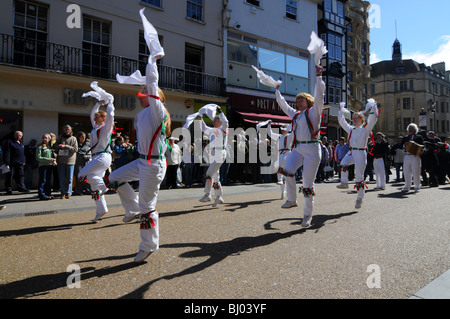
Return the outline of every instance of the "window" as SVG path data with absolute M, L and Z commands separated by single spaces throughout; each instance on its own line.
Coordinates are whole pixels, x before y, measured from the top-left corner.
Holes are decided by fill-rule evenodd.
M 410 109 L 411 107 L 411 99 L 409 98 L 403 98 L 403 109 Z
M 398 131 L 402 131 L 402 126 L 401 128 L 402 123 L 402 119 L 401 118 L 397 118 L 396 123 L 397 129 Z
M 23 65 L 34 67 L 45 68 L 46 64 L 46 49 L 48 17 L 48 7 L 29 1 L 14 0 L 14 64 Z
M 185 80 L 186 86 L 189 91 L 198 92 L 202 91 L 203 82 L 202 78 L 203 68 L 203 60 L 204 52 L 203 48 L 188 44 L 186 44 L 185 49 Z
M 83 74 L 91 76 L 107 78 L 109 70 L 110 31 L 111 29 L 111 23 L 87 16 L 83 16 L 83 40 L 82 44 L 83 52 Z
M 394 90 L 395 92 L 398 91 L 398 82 L 396 81 L 394 81 Z
M 402 91 L 407 90 L 407 81 L 400 81 L 400 90 Z
M 443 134 L 446 130 L 446 123 L 447 122 L 443 121 L 441 123 L 441 129 L 442 127 L 441 131 Z
M 286 73 L 297 76 L 301 77 L 308 78 L 309 74 L 309 64 L 308 60 L 301 58 L 293 57 L 295 56 L 286 55 Z
M 348 73 L 348 82 L 353 82 L 353 73 L 354 72 L 350 71 Z
M 363 42 L 361 44 L 361 52 L 364 53 L 366 52 L 366 44 L 367 43 Z
M 328 103 L 335 104 L 337 104 L 341 102 L 342 84 L 342 79 L 330 76 L 328 78 L 328 86 L 327 84 L 328 90 Z M 353 87 L 351 87 L 351 88 L 353 92 Z
M 414 91 L 414 80 L 410 80 L 410 90 L 413 91 Z
M 325 19 L 338 24 L 342 26 L 345 26 L 344 12 L 344 5 L 342 1 L 336 0 L 324 0 L 324 10 L 325 8 L 324 17 Z
M 403 118 L 403 130 L 406 131 L 407 127 L 411 122 L 412 124 L 412 122 L 411 118 Z
M 203 0 L 187 0 L 187 18 L 189 18 L 200 21 L 203 21 Z
M 342 61 L 342 36 L 334 33 L 329 33 L 328 36 L 328 43 L 327 47 L 328 51 L 328 55 L 329 59 L 335 60 L 338 61 Z
M 161 0 L 140 0 L 144 3 L 152 5 L 156 7 L 162 8 L 161 7 Z
M 286 0 L 286 17 L 291 19 L 296 20 L 297 18 L 297 1 Z
M 230 40 L 226 43 L 228 44 L 228 60 L 231 61 L 242 63 L 250 65 L 257 65 L 257 47 L 255 46 Z
M 307 91 L 309 87 L 309 54 L 297 50 L 293 48 L 285 47 L 279 44 L 269 42 L 230 32 L 228 35 L 227 46 L 227 76 L 226 83 L 229 85 L 234 85 L 265 90 L 272 90 L 258 81 L 255 72 L 252 68 L 252 65 L 264 72 L 275 79 L 283 82 L 280 88 L 281 92 L 295 95 L 301 91 Z
M 371 84 L 371 94 L 375 94 L 376 92 L 375 88 L 375 84 Z
M 268 69 L 273 71 L 285 73 L 286 69 L 285 68 L 285 55 L 281 53 L 274 51 L 261 48 L 259 50 L 259 66 L 263 69 Z
M 260 0 L 246 0 L 246 3 L 256 6 L 260 7 Z

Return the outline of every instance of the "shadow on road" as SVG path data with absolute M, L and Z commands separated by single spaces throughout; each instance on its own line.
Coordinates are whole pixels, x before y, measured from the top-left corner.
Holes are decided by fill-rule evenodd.
M 279 232 L 266 234 L 252 237 L 239 237 L 227 241 L 212 243 L 178 243 L 161 245 L 161 248 L 182 248 L 191 247 L 195 249 L 181 254 L 179 257 L 186 258 L 209 257 L 207 260 L 177 273 L 160 277 L 153 280 L 143 285 L 137 289 L 121 297 L 123 299 L 140 299 L 144 298 L 144 294 L 148 291 L 153 284 L 161 280 L 168 280 L 199 272 L 220 262 L 230 256 L 238 255 L 248 250 L 272 244 L 279 240 L 291 237 L 312 230 L 317 230 L 325 225 L 327 221 L 335 221 L 343 217 L 352 215 L 358 212 L 354 211 L 335 215 L 315 215 L 313 218 L 313 223 L 311 227 L 307 228 L 302 228 L 283 233 Z M 301 219 L 278 219 L 265 223 L 265 230 L 273 230 L 272 224 L 279 221 L 288 220 L 293 220 L 295 225 L 301 222 Z
M 67 287 L 67 281 L 72 272 L 61 272 L 61 273 L 42 275 L 32 277 L 6 284 L 0 286 L 0 299 L 29 298 L 39 296 L 43 296 L 49 293 L 49 291 Z M 137 267 L 143 265 L 132 262 L 127 263 L 111 267 L 106 267 L 99 269 L 95 269 L 95 267 L 86 267 L 79 270 L 80 279 L 84 280 L 96 277 L 102 277 Z M 69 284 L 73 282 L 70 280 Z

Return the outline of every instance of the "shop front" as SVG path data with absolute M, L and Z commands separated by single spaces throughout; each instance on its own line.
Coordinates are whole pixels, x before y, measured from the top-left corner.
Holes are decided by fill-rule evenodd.
M 257 123 L 263 122 L 268 120 L 272 120 L 272 126 L 279 126 L 291 123 L 291 120 L 280 108 L 275 98 L 275 94 L 261 93 L 258 92 L 259 95 L 254 95 L 239 93 L 230 93 L 231 115 L 231 122 L 230 126 L 237 128 L 238 127 L 245 129 L 251 127 L 255 127 Z M 286 98 L 286 100 L 293 108 L 295 105 L 295 97 L 290 99 Z

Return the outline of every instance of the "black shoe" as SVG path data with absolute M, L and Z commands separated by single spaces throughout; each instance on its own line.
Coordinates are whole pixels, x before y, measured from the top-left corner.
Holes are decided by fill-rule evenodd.
M 22 193 L 28 193 L 31 191 L 28 189 L 19 189 L 18 191 Z

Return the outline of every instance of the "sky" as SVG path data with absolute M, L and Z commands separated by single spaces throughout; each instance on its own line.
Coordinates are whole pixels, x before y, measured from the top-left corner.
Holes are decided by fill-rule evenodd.
M 369 12 L 369 18 L 371 26 L 370 35 L 370 40 L 371 44 L 370 51 L 371 54 L 370 59 L 370 64 L 385 60 L 391 60 L 392 56 L 392 45 L 396 37 L 396 24 L 397 26 L 397 38 L 401 42 L 402 46 L 403 59 L 412 59 L 420 63 L 424 63 L 429 66 L 434 63 L 446 62 L 446 70 L 450 70 L 450 1 L 446 0 L 429 0 L 425 1 L 417 0 L 369 0 L 372 6 Z

